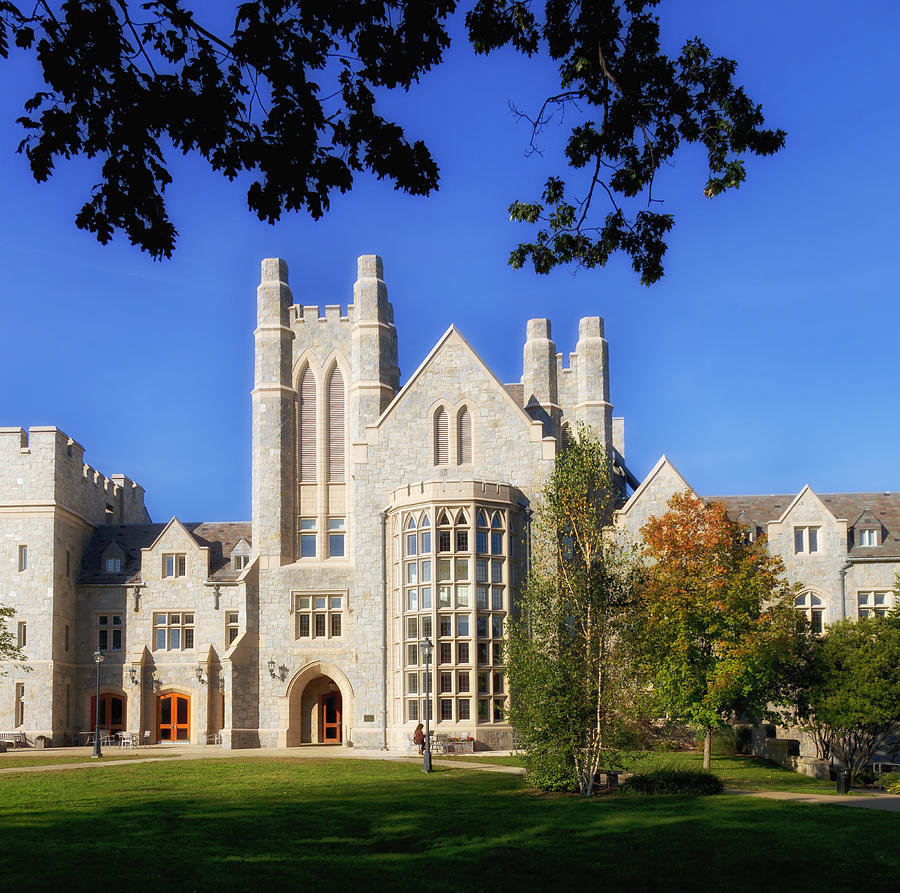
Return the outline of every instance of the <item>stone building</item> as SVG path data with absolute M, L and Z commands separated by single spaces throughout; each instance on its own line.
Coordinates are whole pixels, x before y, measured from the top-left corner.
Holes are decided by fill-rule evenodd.
M 362 256 L 351 304 L 345 308 L 294 305 L 283 260 L 264 260 L 258 294 L 252 420 L 252 517 L 250 523 L 150 523 L 140 487 L 125 476 L 104 477 L 83 463 L 83 448 L 56 428 L 0 429 L 0 602 L 16 609 L 14 624 L 32 671 L 13 665 L 0 681 L 0 728 L 62 743 L 93 727 L 99 653 L 100 725 L 150 732 L 152 740 L 221 741 L 228 748 L 291 746 L 309 742 L 403 749 L 428 708 L 437 733 L 473 738 L 483 747 L 508 746 L 507 691 L 502 641 L 509 612 L 526 571 L 530 506 L 571 426 L 584 421 L 610 449 L 621 481 L 625 479 L 622 423 L 611 416 L 607 345 L 600 317 L 581 319 L 576 348 L 565 367 L 545 318 L 528 321 L 521 382 L 503 385 L 452 325 L 402 386 L 397 361 L 397 334 L 378 256 Z M 426 636 L 435 644 L 429 684 L 419 642 Z
M 794 607 L 806 616 L 815 632 L 823 633 L 827 626 L 840 620 L 887 614 L 897 603 L 896 581 L 900 568 L 900 493 L 887 492 L 818 494 L 806 485 L 799 493 L 779 495 L 706 496 L 703 501 L 724 503 L 730 517 L 744 525 L 751 540 L 765 534 L 769 550 L 783 558 L 787 580 L 800 586 Z M 664 454 L 614 517 L 614 525 L 623 544 L 640 544 L 642 528 L 651 515 L 662 515 L 672 494 L 694 490 Z M 827 777 L 828 765 L 816 759 L 816 744 L 805 731 L 792 727 L 776 727 L 765 723 L 752 729 L 753 750 L 762 756 L 805 773 Z M 890 747 L 878 757 L 889 760 Z
M 509 746 L 503 635 L 527 568 L 530 507 L 571 427 L 585 422 L 608 448 L 624 502 L 614 521 L 622 537 L 636 542 L 649 514 L 661 514 L 671 494 L 692 488 L 664 456 L 641 483 L 625 469 L 623 423 L 611 415 L 607 342 L 599 316 L 580 320 L 577 345 L 564 366 L 545 318 L 527 322 L 521 382 L 503 385 L 452 325 L 403 384 L 397 364 L 397 334 L 378 256 L 362 256 L 348 307 L 294 305 L 283 260 L 264 260 L 258 293 L 252 421 L 252 513 L 245 523 L 150 523 L 141 486 L 123 475 L 104 476 L 84 463 L 82 446 L 54 427 L 0 428 L 0 602 L 17 610 L 11 625 L 31 669 L 11 663 L 0 677 L 0 729 L 64 743 L 94 725 L 99 653 L 100 725 L 149 733 L 153 741 L 219 742 L 233 749 L 323 743 L 403 750 L 426 709 L 440 734 L 474 738 L 481 748 Z M 717 497 L 754 537 L 764 533 L 803 590 L 796 603 L 818 630 L 838 619 L 888 611 L 895 603 L 894 582 L 900 567 L 900 493 L 816 494 L 807 487 L 796 495 Z M 419 642 L 427 636 L 435 645 L 428 676 Z
M 900 569 L 900 493 L 879 492 L 835 494 L 817 494 L 806 485 L 798 494 L 701 497 L 707 502 L 724 503 L 731 518 L 745 525 L 751 540 L 765 533 L 769 550 L 782 556 L 788 581 L 802 588 L 795 602 L 796 609 L 805 614 L 817 633 L 836 621 L 886 613 L 896 605 L 895 582 Z M 663 455 L 615 516 L 614 522 L 625 541 L 640 542 L 640 530 L 651 515 L 662 515 L 672 494 L 694 490 L 667 457 Z

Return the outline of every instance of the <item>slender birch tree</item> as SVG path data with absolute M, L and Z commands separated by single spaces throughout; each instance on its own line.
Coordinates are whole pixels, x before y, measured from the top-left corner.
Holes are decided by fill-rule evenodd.
M 613 757 L 616 731 L 627 713 L 630 675 L 624 671 L 624 640 L 617 634 L 633 597 L 628 565 L 616 555 L 614 542 L 603 533 L 617 502 L 607 455 L 597 439 L 581 428 L 573 442 L 559 456 L 537 506 L 533 538 L 532 567 L 518 616 L 510 623 L 507 660 L 512 699 L 510 717 L 525 753 L 531 783 L 549 789 L 577 789 L 584 795 L 590 795 L 598 769 Z

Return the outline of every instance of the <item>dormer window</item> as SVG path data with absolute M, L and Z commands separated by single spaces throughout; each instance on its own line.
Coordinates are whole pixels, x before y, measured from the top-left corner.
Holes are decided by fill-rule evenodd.
M 233 566 L 236 571 L 241 571 L 247 567 L 249 563 L 249 555 L 233 555 L 232 560 Z
M 186 554 L 165 554 L 163 557 L 163 577 L 180 577 L 186 575 Z
M 863 546 L 875 546 L 879 545 L 879 540 L 878 531 L 875 529 L 864 529 L 859 531 L 858 532 L 858 545 Z
M 122 558 L 107 558 L 105 561 L 105 569 L 106 573 L 118 574 L 122 572 Z

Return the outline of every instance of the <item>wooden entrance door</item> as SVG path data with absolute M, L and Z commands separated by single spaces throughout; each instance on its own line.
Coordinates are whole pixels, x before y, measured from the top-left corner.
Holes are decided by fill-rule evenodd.
M 124 730 L 124 698 L 108 693 L 101 693 L 100 698 L 99 723 L 101 729 L 118 730 Z M 95 727 L 96 711 L 96 695 L 92 695 L 91 699 L 90 716 L 90 727 L 93 732 Z
M 158 721 L 159 741 L 181 741 L 190 742 L 190 698 L 186 696 L 177 694 L 166 694 L 160 696 L 158 700 Z
M 321 722 L 321 742 L 335 744 L 342 742 L 342 697 L 339 691 L 329 692 L 321 696 L 320 710 Z

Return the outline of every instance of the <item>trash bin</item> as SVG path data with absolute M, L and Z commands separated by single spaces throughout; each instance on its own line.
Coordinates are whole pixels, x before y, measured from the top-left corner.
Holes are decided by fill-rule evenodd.
M 616 789 L 618 786 L 619 771 L 600 771 L 594 774 L 593 786 L 595 790 L 605 789 L 612 790 Z
M 50 743 L 50 739 L 42 735 L 40 735 L 35 738 L 35 747 L 41 749 L 48 747 Z
M 837 791 L 838 794 L 848 794 L 850 790 L 850 771 L 844 767 L 836 771 Z

